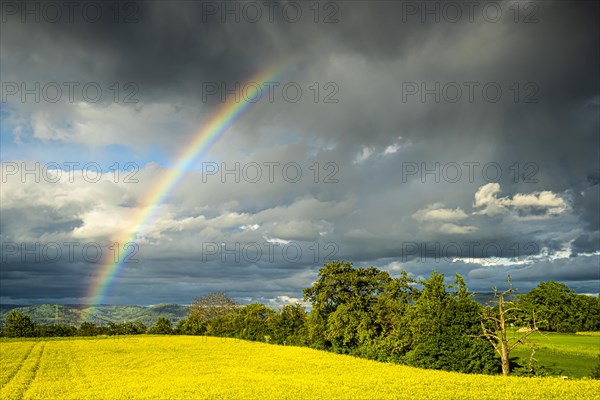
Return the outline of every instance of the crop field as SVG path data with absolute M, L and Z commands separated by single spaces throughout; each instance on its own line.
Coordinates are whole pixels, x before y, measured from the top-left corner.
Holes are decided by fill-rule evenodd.
M 8 340 L 0 342 L 1 366 L 1 380 L 0 399 L 96 398 L 111 399 L 159 398 L 264 399 L 362 398 L 367 399 L 391 398 L 470 399 L 525 398 L 590 399 L 600 393 L 600 381 L 586 380 L 563 380 L 559 378 L 530 378 L 472 375 L 420 369 L 377 362 L 305 348 L 280 346 L 230 339 L 193 336 L 138 336 L 130 337 L 96 339 L 30 340 Z
M 535 356 L 539 365 L 544 368 L 545 373 L 553 375 L 563 376 L 567 376 L 571 378 L 582 378 L 588 376 L 593 368 L 598 362 L 598 354 L 600 354 L 600 337 L 592 332 L 585 335 L 577 334 L 549 333 L 542 335 L 534 334 L 528 338 L 536 345 L 536 352 Z M 527 365 L 531 351 L 526 347 L 520 347 L 512 351 L 511 356 L 515 357 L 521 365 Z

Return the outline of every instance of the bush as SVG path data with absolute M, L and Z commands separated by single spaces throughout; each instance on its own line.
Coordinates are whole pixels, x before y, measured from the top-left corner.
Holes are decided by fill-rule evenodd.
M 150 328 L 149 333 L 152 334 L 173 334 L 172 322 L 166 318 L 160 316 L 157 320 L 156 324 Z
M 63 324 L 52 324 L 50 325 L 36 325 L 34 331 L 36 337 L 66 337 L 75 336 L 77 329 L 76 327 Z
M 182 319 L 178 321 L 176 328 L 174 330 L 174 334 L 187 335 L 203 335 L 206 331 L 206 327 L 204 323 L 198 319 L 194 318 L 185 318 L 187 319 Z
M 77 336 L 95 336 L 100 334 L 100 330 L 95 324 L 88 322 L 83 322 L 78 329 L 76 333 Z
M 112 335 L 131 335 L 142 334 L 146 333 L 147 327 L 140 321 L 138 320 L 134 322 L 128 321 L 120 324 L 112 322 L 109 322 L 107 328 L 107 334 Z

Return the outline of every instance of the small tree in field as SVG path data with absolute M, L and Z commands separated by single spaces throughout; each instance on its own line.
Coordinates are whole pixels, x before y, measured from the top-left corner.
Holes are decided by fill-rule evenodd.
M 533 319 L 533 327 L 526 331 L 519 337 L 508 338 L 507 332 L 508 328 L 512 322 L 517 320 L 516 314 L 522 310 L 517 307 L 512 295 L 516 292 L 513 288 L 510 275 L 508 275 L 509 288 L 501 293 L 494 286 L 495 307 L 486 307 L 482 313 L 481 324 L 483 334 L 479 337 L 485 337 L 492 345 L 494 349 L 501 359 L 502 371 L 504 376 L 510 375 L 510 354 L 513 349 L 520 345 L 525 345 L 531 348 L 530 368 L 534 360 L 535 349 L 532 343 L 526 339 L 534 333 L 539 331 L 535 319 L 535 313 Z

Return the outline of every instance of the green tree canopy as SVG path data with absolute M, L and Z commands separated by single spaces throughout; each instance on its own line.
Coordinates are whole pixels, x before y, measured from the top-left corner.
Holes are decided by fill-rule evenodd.
M 565 284 L 552 281 L 540 282 L 538 286 L 519 298 L 519 306 L 522 310 L 521 319 L 522 323 L 532 325 L 531 315 L 535 315 L 541 329 L 562 332 L 575 332 L 581 330 L 600 330 L 600 305 L 598 297 L 594 297 L 583 295 L 578 295 Z
M 4 335 L 8 337 L 28 337 L 33 336 L 34 332 L 35 325 L 30 316 L 25 314 L 18 311 L 12 310 L 7 316 L 3 328 Z
M 151 334 L 171 334 L 173 333 L 172 322 L 168 319 L 163 317 L 159 317 L 156 323 L 152 326 L 148 332 Z

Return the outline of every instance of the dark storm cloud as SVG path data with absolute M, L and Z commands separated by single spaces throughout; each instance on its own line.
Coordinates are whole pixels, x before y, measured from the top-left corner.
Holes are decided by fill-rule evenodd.
M 573 255 L 577 255 L 579 253 L 591 253 L 598 250 L 600 243 L 600 230 L 595 232 L 588 232 L 583 234 L 575 239 L 572 244 L 573 248 Z
M 77 260 L 70 262 L 63 260 L 56 263 L 50 263 L 41 261 L 36 261 L 31 253 L 24 262 L 8 262 L 4 261 L 0 273 L 2 293 L 0 298 L 3 303 L 14 303 L 15 301 L 38 302 L 42 299 L 55 302 L 63 302 L 67 299 L 76 300 L 84 300 L 88 289 L 89 280 L 94 270 L 93 265 Z
M 218 97 L 202 102 L 203 82 L 242 82 L 277 61 L 299 56 L 302 68 L 286 80 L 299 80 L 305 88 L 313 82 L 334 81 L 339 87 L 338 104 L 276 102 L 249 116 L 215 150 L 216 157 L 230 161 L 272 160 L 337 162 L 339 185 L 290 184 L 280 180 L 270 185 L 201 183 L 199 176 L 185 181 L 171 200 L 176 220 L 201 216 L 212 220 L 228 212 L 247 213 L 242 222 L 219 227 L 216 220 L 199 229 L 169 228 L 146 251 L 145 264 L 125 269 L 112 298 L 116 302 L 188 301 L 200 291 L 226 290 L 236 297 L 286 295 L 294 297 L 315 278 L 319 263 L 299 262 L 294 264 L 198 262 L 198 241 L 264 242 L 266 233 L 281 239 L 306 240 L 320 229 L 327 231 L 323 239 L 339 245 L 338 257 L 384 266 L 381 260 L 397 260 L 414 274 L 426 276 L 435 264 L 405 246 L 433 244 L 431 255 L 451 258 L 465 256 L 450 246 L 443 253 L 434 244 L 477 242 L 481 248 L 494 244 L 513 252 L 517 244 L 523 256 L 556 255 L 572 240 L 572 255 L 597 253 L 600 201 L 598 179 L 600 145 L 598 115 L 600 55 L 597 2 L 538 2 L 537 23 L 514 22 L 509 2 L 499 2 L 505 14 L 499 22 L 488 22 L 478 12 L 471 23 L 464 13 L 458 24 L 406 13 L 407 2 L 423 7 L 425 2 L 361 1 L 336 2 L 338 23 L 313 23 L 310 6 L 303 2 L 304 19 L 291 24 L 277 11 L 273 23 L 264 17 L 257 23 L 222 21 L 202 14 L 207 4 L 222 6 L 223 2 L 138 1 L 139 22 L 126 24 L 105 19 L 96 23 L 21 23 L 13 18 L 1 25 L 2 81 L 39 80 L 118 82 L 134 81 L 139 85 L 142 107 L 158 101 L 201 110 L 219 103 Z M 496 215 L 475 214 L 474 194 L 488 182 L 478 169 L 475 180 L 423 182 L 419 173 L 404 180 L 402 173 L 408 163 L 432 165 L 465 162 L 498 163 L 502 170 L 499 198 L 548 190 L 565 197 L 572 209 L 554 218 L 548 208 L 528 205 Z M 75 298 L 83 295 L 90 270 L 56 263 L 51 273 L 26 263 L 2 266 L 3 295 L 12 298 Z M 65 208 L 2 208 L 2 234 L 38 238 L 46 232 L 61 235 L 81 225 L 86 205 L 70 204 Z M 593 291 L 598 255 L 553 263 L 539 263 L 515 273 L 514 278 L 531 287 L 540 279 L 566 279 L 578 290 Z M 505 278 L 507 269 L 480 268 L 480 264 L 456 262 L 447 267 L 470 278 L 483 291 Z M 433 87 L 437 81 L 442 86 L 455 81 L 465 92 L 457 104 L 427 94 L 423 103 L 420 93 L 403 98 L 403 83 Z M 456 221 L 423 221 L 413 216 L 433 203 L 444 203 L 437 208 L 459 209 L 469 216 Z M 167 128 L 162 136 L 147 139 L 157 147 L 178 144 L 181 137 Z M 500 85 L 503 97 L 496 103 L 483 98 L 481 87 L 490 82 Z M 468 102 L 465 82 L 477 82 L 474 102 Z M 239 233 L 239 224 L 260 224 L 257 233 Z M 145 138 L 146 130 L 131 129 L 130 135 Z M 385 154 L 387 147 L 398 144 L 397 153 Z M 514 101 L 515 87 L 519 90 L 519 101 Z
M 276 11 L 272 23 L 265 17 L 255 23 L 227 21 L 205 14 L 206 3 L 224 8 L 222 2 L 139 2 L 139 23 L 116 24 L 107 18 L 95 23 L 20 24 L 12 18 L 5 24 L 3 38 L 8 74 L 17 72 L 37 76 L 41 67 L 59 74 L 70 73 L 80 79 L 138 82 L 142 99 L 148 102 L 159 98 L 174 101 L 201 98 L 202 84 L 208 82 L 242 82 L 274 61 L 300 54 L 308 61 L 306 69 L 317 68 L 310 78 L 319 79 L 319 67 L 335 56 L 351 57 L 348 62 L 370 60 L 372 77 L 367 69 L 358 71 L 364 76 L 338 77 L 343 107 L 325 111 L 336 120 L 318 114 L 313 123 L 300 120 L 301 111 L 291 117 L 299 128 L 321 132 L 337 138 L 344 150 L 357 151 L 357 146 L 372 144 L 386 145 L 399 134 L 416 142 L 426 141 L 431 153 L 452 158 L 475 140 L 493 143 L 498 157 L 540 162 L 544 172 L 572 182 L 583 181 L 593 170 L 578 172 L 596 158 L 598 145 L 596 112 L 584 112 L 583 106 L 598 94 L 598 53 L 597 4 L 576 1 L 568 6 L 558 3 L 540 3 L 536 23 L 516 23 L 510 18 L 509 3 L 503 3 L 504 17 L 497 23 L 488 22 L 477 12 L 473 23 L 465 16 L 457 23 L 437 22 L 431 17 L 422 23 L 417 15 L 407 14 L 405 2 L 339 2 L 338 23 L 313 23 L 307 7 L 302 7 L 306 16 L 296 23 L 289 23 Z M 501 104 L 488 104 L 478 94 L 474 104 L 422 103 L 413 96 L 408 104 L 401 102 L 401 82 L 437 82 L 498 82 L 504 91 Z M 510 88 L 516 81 L 523 85 L 532 81 L 536 87 L 520 88 L 522 97 L 535 91 L 538 104 L 515 104 L 508 100 L 513 94 Z M 571 128 L 578 120 L 584 124 L 574 133 Z M 581 154 L 577 161 L 569 157 L 571 150 Z M 412 113 L 415 107 L 426 111 L 426 116 Z M 431 51 L 432 46 L 446 51 L 440 55 Z M 377 90 L 383 79 L 388 92 Z M 425 3 L 414 2 L 419 9 Z
M 57 210 L 49 206 L 44 207 L 29 207 L 25 213 L 23 210 L 9 208 L 3 209 L 2 216 L 0 223 L 0 229 L 3 233 L 3 240 L 17 240 L 23 237 L 34 237 L 39 238 L 48 232 L 66 234 L 81 225 L 82 221 L 73 214 L 69 215 L 63 210 Z

